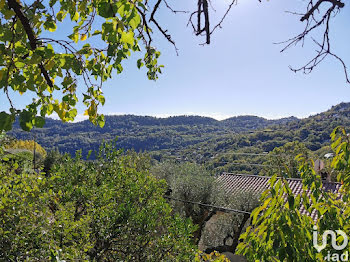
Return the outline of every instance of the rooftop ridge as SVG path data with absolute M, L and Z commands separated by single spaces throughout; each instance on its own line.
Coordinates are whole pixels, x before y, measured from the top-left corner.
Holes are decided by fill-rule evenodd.
M 272 178 L 271 176 L 251 175 L 253 174 L 240 174 L 225 172 L 218 176 L 220 177 L 222 175 L 239 176 L 250 177 L 254 177 L 268 179 L 268 180 Z M 294 181 L 302 181 L 302 179 L 300 178 L 286 178 L 287 180 Z M 342 184 L 338 182 L 325 181 L 323 181 L 323 183 L 334 184 Z M 277 178 L 279 179 L 283 177 L 278 176 Z

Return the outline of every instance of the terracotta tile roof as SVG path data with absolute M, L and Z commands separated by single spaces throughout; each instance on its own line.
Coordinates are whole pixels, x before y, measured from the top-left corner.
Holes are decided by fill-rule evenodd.
M 269 186 L 269 180 L 272 178 L 267 176 L 262 176 L 241 174 L 223 173 L 217 178 L 221 183 L 222 188 L 228 193 L 232 193 L 233 194 L 237 192 L 248 191 L 255 193 L 259 195 L 266 190 Z M 294 195 L 298 195 L 302 193 L 302 180 L 295 178 L 288 178 L 289 185 Z M 331 191 L 338 194 L 341 184 L 339 183 L 331 182 L 323 181 L 323 189 L 326 191 Z M 299 211 L 303 214 L 307 214 L 306 210 L 302 209 Z M 315 221 L 316 218 L 316 214 L 312 213 L 311 216 Z

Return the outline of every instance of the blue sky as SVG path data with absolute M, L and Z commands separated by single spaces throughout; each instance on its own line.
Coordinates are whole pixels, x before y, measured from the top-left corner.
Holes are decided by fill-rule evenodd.
M 145 71 L 136 69 L 136 56 L 124 64 L 124 72 L 105 83 L 103 90 L 106 98 L 106 103 L 100 112 L 107 114 L 129 114 L 163 116 L 188 114 L 210 116 L 220 119 L 240 115 L 256 115 L 268 118 L 275 118 L 291 116 L 303 117 L 326 110 L 337 103 L 350 101 L 350 85 L 346 84 L 343 72 L 339 63 L 329 58 L 310 75 L 296 74 L 289 70 L 288 65 L 300 66 L 315 52 L 315 46 L 307 42 L 304 48 L 298 47 L 289 50 L 285 53 L 280 53 L 282 46 L 273 43 L 285 40 L 295 35 L 302 30 L 303 24 L 299 22 L 298 17 L 284 12 L 303 10 L 305 2 L 300 0 L 288 1 L 265 1 L 261 4 L 256 0 L 242 0 L 233 8 L 223 24 L 223 28 L 216 31 L 212 37 L 212 44 L 208 46 L 199 46 L 204 40 L 193 35 L 191 28 L 186 27 L 188 15 L 173 14 L 162 8 L 158 16 L 159 21 L 169 30 L 179 49 L 179 56 L 176 56 L 173 46 L 158 34 L 154 35 L 156 45 L 162 53 L 160 61 L 166 67 L 157 82 L 147 80 Z M 333 51 L 350 64 L 350 54 L 349 50 L 350 36 L 348 32 L 350 21 L 350 8 L 346 7 L 333 21 L 332 30 Z M 218 19 L 227 5 L 227 0 L 212 1 L 217 13 L 212 12 L 213 19 Z M 16 97 L 14 101 L 16 106 L 21 107 L 30 101 L 30 96 Z M 177 5 L 190 9 L 193 2 L 186 0 L 178 0 Z M 0 110 L 6 109 L 7 103 L 2 94 Z M 78 119 L 82 119 L 83 105 L 78 105 L 79 114 Z M 83 85 L 79 89 L 83 91 Z

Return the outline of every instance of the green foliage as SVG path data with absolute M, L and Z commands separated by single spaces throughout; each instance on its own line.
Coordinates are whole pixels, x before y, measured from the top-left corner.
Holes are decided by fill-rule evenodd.
M 89 121 L 84 121 L 76 123 L 63 123 L 57 120 L 46 119 L 46 124 L 44 129 L 34 129 L 30 133 L 21 131 L 20 127 L 16 123 L 11 134 L 19 139 L 28 140 L 33 139 L 33 135 L 36 134 L 37 140 L 45 149 L 52 150 L 57 147 L 60 152 L 74 154 L 76 150 L 83 149 L 82 153 L 85 158 L 89 150 L 98 150 L 101 139 L 110 141 L 118 136 L 118 147 L 126 149 L 133 149 L 138 152 L 146 150 L 156 154 L 159 153 L 161 158 L 174 157 L 178 149 L 198 143 L 219 135 L 232 133 L 232 131 L 222 126 L 219 121 L 210 118 L 202 117 L 184 116 L 165 118 L 146 117 L 140 116 L 127 115 L 125 116 L 106 116 L 105 121 L 105 125 L 103 129 L 92 125 Z
M 347 204 L 349 197 L 349 190 L 350 186 L 348 158 L 350 153 L 348 136 L 343 128 L 336 128 L 331 135 L 333 143 L 332 146 L 336 153 L 332 166 L 335 170 L 340 171 L 337 179 L 341 184 L 341 198 L 336 194 L 330 191 L 324 192 L 322 189 L 322 181 L 320 176 L 316 174 L 313 168 L 313 162 L 301 156 L 297 156 L 300 164 L 299 169 L 303 184 L 303 194 L 294 197 L 286 179 L 277 179 L 275 175 L 270 181 L 270 188 L 261 196 L 262 205 L 254 210 L 252 214 L 252 224 L 241 237 L 243 241 L 238 248 L 240 253 L 245 255 L 251 261 L 269 261 L 273 260 L 280 261 L 324 261 L 328 252 L 340 254 L 350 250 L 349 246 L 340 251 L 336 251 L 329 245 L 319 253 L 313 245 L 313 225 L 315 224 L 321 233 L 326 230 L 335 230 L 342 229 L 348 236 L 350 233 L 350 210 Z M 342 244 L 343 238 L 338 236 L 337 242 Z M 310 214 L 316 215 L 316 222 L 311 218 Z M 306 210 L 307 214 L 303 214 L 302 210 Z M 307 196 L 306 192 L 308 189 L 310 193 Z
M 229 262 L 230 260 L 225 257 L 225 256 L 218 253 L 219 252 L 214 252 L 210 254 L 207 254 L 203 252 L 199 252 L 196 256 L 194 261 L 197 262 L 207 261 L 210 262 Z
M 209 170 L 213 170 L 215 173 L 228 172 L 238 173 L 261 174 L 264 167 L 259 165 L 269 164 L 267 153 L 271 152 L 274 148 L 283 146 L 288 143 L 293 142 L 295 143 L 300 142 L 318 158 L 323 158 L 324 154 L 319 149 L 330 144 L 330 139 L 329 135 L 338 125 L 350 126 L 350 103 L 341 103 L 327 111 L 304 119 L 287 121 L 277 120 L 269 125 L 245 132 L 233 134 L 225 134 L 214 137 L 211 139 L 180 150 L 179 154 L 182 158 L 201 163 L 205 163 Z M 288 150 L 291 155 L 288 161 L 292 161 L 293 156 L 298 150 Z M 252 153 L 262 155 L 248 155 Z M 333 152 L 329 150 L 327 153 Z
M 171 208 L 162 197 L 165 190 L 165 183 L 148 174 L 145 168 L 149 164 L 149 160 L 140 155 L 133 152 L 126 154 L 115 150 L 113 144 L 106 144 L 101 147 L 96 161 L 83 161 L 79 152 L 74 159 L 66 155 L 59 162 L 52 166 L 48 178 L 43 174 L 29 174 L 22 172 L 18 174 L 14 171 L 17 167 L 2 162 L 0 172 L 0 188 L 1 196 L 0 209 L 1 217 L 0 240 L 0 260 L 11 261 L 18 261 L 47 260 L 57 257 L 61 260 L 103 261 L 187 261 L 194 258 L 195 249 L 190 240 L 194 228 L 190 222 L 173 214 Z
M 216 177 L 210 175 L 210 174 L 203 166 L 193 163 L 181 163 L 163 162 L 165 163 L 160 163 L 152 167 L 151 172 L 155 177 L 166 180 L 168 185 L 171 190 L 171 196 L 179 199 L 183 199 L 206 204 L 212 204 L 217 202 L 221 195 L 216 182 Z M 183 203 L 175 202 L 174 205 L 175 209 L 179 212 L 187 212 L 189 216 L 194 215 L 196 210 L 198 211 L 202 211 L 200 207 L 192 206 L 191 210 L 187 209 Z
M 1 226 L 0 229 L 0 259 L 4 261 L 12 261 L 19 260 L 23 261 L 27 258 L 45 258 L 44 252 L 49 252 L 48 242 L 48 235 L 44 232 L 49 232 L 50 228 L 49 217 L 49 208 L 46 201 L 49 199 L 49 195 L 45 187 L 47 182 L 42 177 L 32 173 L 24 173 L 18 174 L 15 172 L 18 168 L 18 164 L 7 164 L 3 162 L 0 169 L 0 190 L 1 194 L 0 209 L 1 214 L 0 219 Z
M 53 150 L 48 152 L 43 162 L 43 171 L 46 175 L 46 176 L 50 175 L 51 169 L 57 164 L 58 164 L 62 157 L 58 150 Z
M 170 200 L 175 211 L 176 211 L 184 217 L 190 218 L 195 225 L 197 225 L 197 229 L 193 234 L 195 242 L 204 249 L 214 247 L 213 250 L 218 246 L 224 246 L 225 250 L 233 253 L 238 243 L 238 238 L 250 215 L 236 214 L 219 214 L 216 209 L 205 207 L 196 203 L 206 204 L 236 209 L 251 212 L 258 204 L 258 197 L 249 192 L 233 195 L 226 193 L 218 182 L 216 177 L 211 175 L 203 166 L 193 163 L 180 163 L 164 162 L 156 165 L 151 168 L 151 173 L 158 177 L 166 180 L 169 188 L 168 195 L 172 198 L 183 201 Z M 228 244 L 229 237 L 232 244 Z M 184 201 L 197 202 L 195 203 L 189 203 Z M 224 248 L 217 251 L 223 252 Z M 212 224 L 212 218 L 216 221 Z
M 10 115 L 5 112 L 0 112 L 0 130 L 3 131 L 8 131 L 12 129 L 12 124 L 14 121 L 14 116 Z
M 222 213 L 218 212 L 212 219 L 208 221 L 206 226 L 203 231 L 200 245 L 206 250 L 218 250 L 221 252 L 226 249 L 229 252 L 234 253 L 241 233 L 244 232 L 249 223 L 249 215 L 245 215 L 241 213 L 234 212 L 226 213 Z M 222 194 L 222 199 L 218 203 L 218 205 L 242 211 L 250 212 L 259 206 L 259 196 L 252 192 L 247 191 L 245 192 L 237 192 L 234 194 Z
M 32 130 L 31 133 L 20 131 L 20 127 L 16 124 L 13 131 L 8 133 L 19 139 L 26 140 L 32 140 L 35 133 L 37 140 L 46 150 L 52 150 L 58 147 L 59 151 L 63 153 L 67 152 L 73 155 L 76 150 L 81 149 L 84 157 L 88 154 L 88 150 L 97 150 L 101 140 L 111 141 L 118 135 L 118 146 L 127 149 L 132 148 L 136 151 L 148 151 L 155 160 L 162 161 L 168 160 L 189 161 L 204 164 L 211 173 L 216 174 L 223 172 L 230 172 L 256 174 L 261 174 L 263 167 L 258 165 L 271 165 L 268 154 L 276 147 L 280 147 L 291 142 L 295 143 L 300 142 L 317 158 L 323 158 L 325 153 L 332 152 L 329 135 L 336 126 L 341 124 L 346 126 L 350 126 L 350 104 L 340 104 L 325 112 L 305 119 L 297 120 L 293 118 L 289 119 L 269 120 L 261 118 L 243 116 L 220 121 L 205 117 L 191 116 L 183 116 L 164 118 L 146 117 L 129 115 L 121 116 L 106 116 L 106 123 L 103 129 L 93 126 L 88 120 L 76 123 L 65 123 L 47 118 L 45 128 Z M 284 159 L 292 163 L 298 148 L 294 150 L 290 148 L 285 152 L 292 155 Z M 261 154 L 256 156 L 248 155 L 252 153 Z
M 16 116 L 19 116 L 20 125 L 22 129 L 28 131 L 35 127 L 44 127 L 46 116 L 56 112 L 62 121 L 73 121 L 77 114 L 76 105 L 78 101 L 77 82 L 82 81 L 86 88 L 83 92 L 83 102 L 86 107 L 85 114 L 89 116 L 90 121 L 103 127 L 104 123 L 104 117 L 98 113 L 98 107 L 105 103 L 105 98 L 101 89 L 102 83 L 113 76 L 114 72 L 120 74 L 123 70 L 122 62 L 130 57 L 132 52 L 142 52 L 144 57 L 139 59 L 137 64 L 139 68 L 144 65 L 149 79 L 155 80 L 161 72 L 161 66 L 157 64 L 160 53 L 144 38 L 149 36 L 151 29 L 145 28 L 141 18 L 148 12 L 144 0 L 122 0 L 114 1 L 100 0 L 96 1 L 78 0 L 67 1 L 63 0 L 29 3 L 25 1 L 1 0 L 0 24 L 0 87 L 7 95 L 9 89 L 20 94 L 33 93 L 35 99 L 22 110 L 15 108 L 9 97 L 11 107 L 9 112 L 0 112 L 0 130 L 7 131 L 11 129 Z M 52 31 L 63 30 L 67 37 L 63 39 L 56 38 Z
M 267 175 L 271 176 L 277 174 L 280 176 L 285 176 L 295 178 L 300 178 L 299 172 L 298 167 L 299 169 L 299 164 L 295 158 L 300 154 L 301 154 L 308 159 L 311 153 L 306 147 L 303 143 L 296 141 L 293 142 L 289 142 L 281 147 L 276 147 L 269 153 L 267 157 L 267 161 L 263 163 L 266 167 L 261 171 L 260 175 Z
M 158 178 L 165 179 L 168 184 L 168 195 L 172 198 L 206 204 L 217 204 L 222 195 L 216 182 L 216 178 L 210 175 L 208 171 L 200 165 L 193 163 L 179 163 L 165 162 L 152 167 L 151 172 L 154 175 Z M 206 208 L 200 205 L 179 201 L 170 200 L 174 210 L 185 218 L 190 218 L 195 225 L 197 225 L 197 229 L 193 235 L 195 243 L 200 242 L 202 231 L 205 225 L 205 221 L 209 219 L 215 212 L 209 212 L 208 208 Z

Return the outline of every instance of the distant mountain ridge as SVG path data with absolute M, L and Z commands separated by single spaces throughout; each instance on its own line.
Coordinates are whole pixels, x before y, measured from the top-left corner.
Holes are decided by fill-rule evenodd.
M 268 126 L 273 125 L 285 124 L 292 121 L 296 121 L 300 119 L 293 116 L 285 118 L 271 120 L 256 116 L 246 115 L 244 116 L 238 116 L 229 118 L 221 121 L 221 123 L 225 126 L 233 128 L 242 127 L 250 129 L 255 129 L 264 128 Z
M 343 122 L 348 124 L 350 117 L 350 103 L 343 103 L 334 106 L 328 111 L 303 119 L 293 117 L 271 120 L 255 116 L 238 116 L 219 121 L 209 117 L 195 116 L 176 116 L 165 118 L 159 118 L 148 116 L 125 115 L 111 116 L 105 116 L 106 123 L 103 129 L 93 125 L 87 120 L 75 123 L 64 123 L 58 120 L 47 119 L 44 128 L 40 129 L 36 129 L 29 133 L 22 131 L 17 123 L 9 134 L 19 139 L 32 139 L 36 135 L 36 141 L 49 151 L 57 147 L 61 152 L 66 152 L 74 154 L 76 150 L 82 149 L 83 155 L 87 154 L 88 150 L 96 150 L 103 139 L 106 140 L 111 140 L 118 136 L 118 146 L 127 149 L 133 149 L 137 151 L 152 151 L 167 150 L 174 151 L 181 150 L 200 143 L 219 140 L 224 140 L 232 135 L 266 129 L 299 130 L 303 130 L 300 137 L 306 136 L 310 133 L 322 131 L 317 124 L 322 122 L 323 125 L 330 127 Z M 304 130 L 303 126 L 311 121 L 315 123 L 309 127 L 313 130 Z

